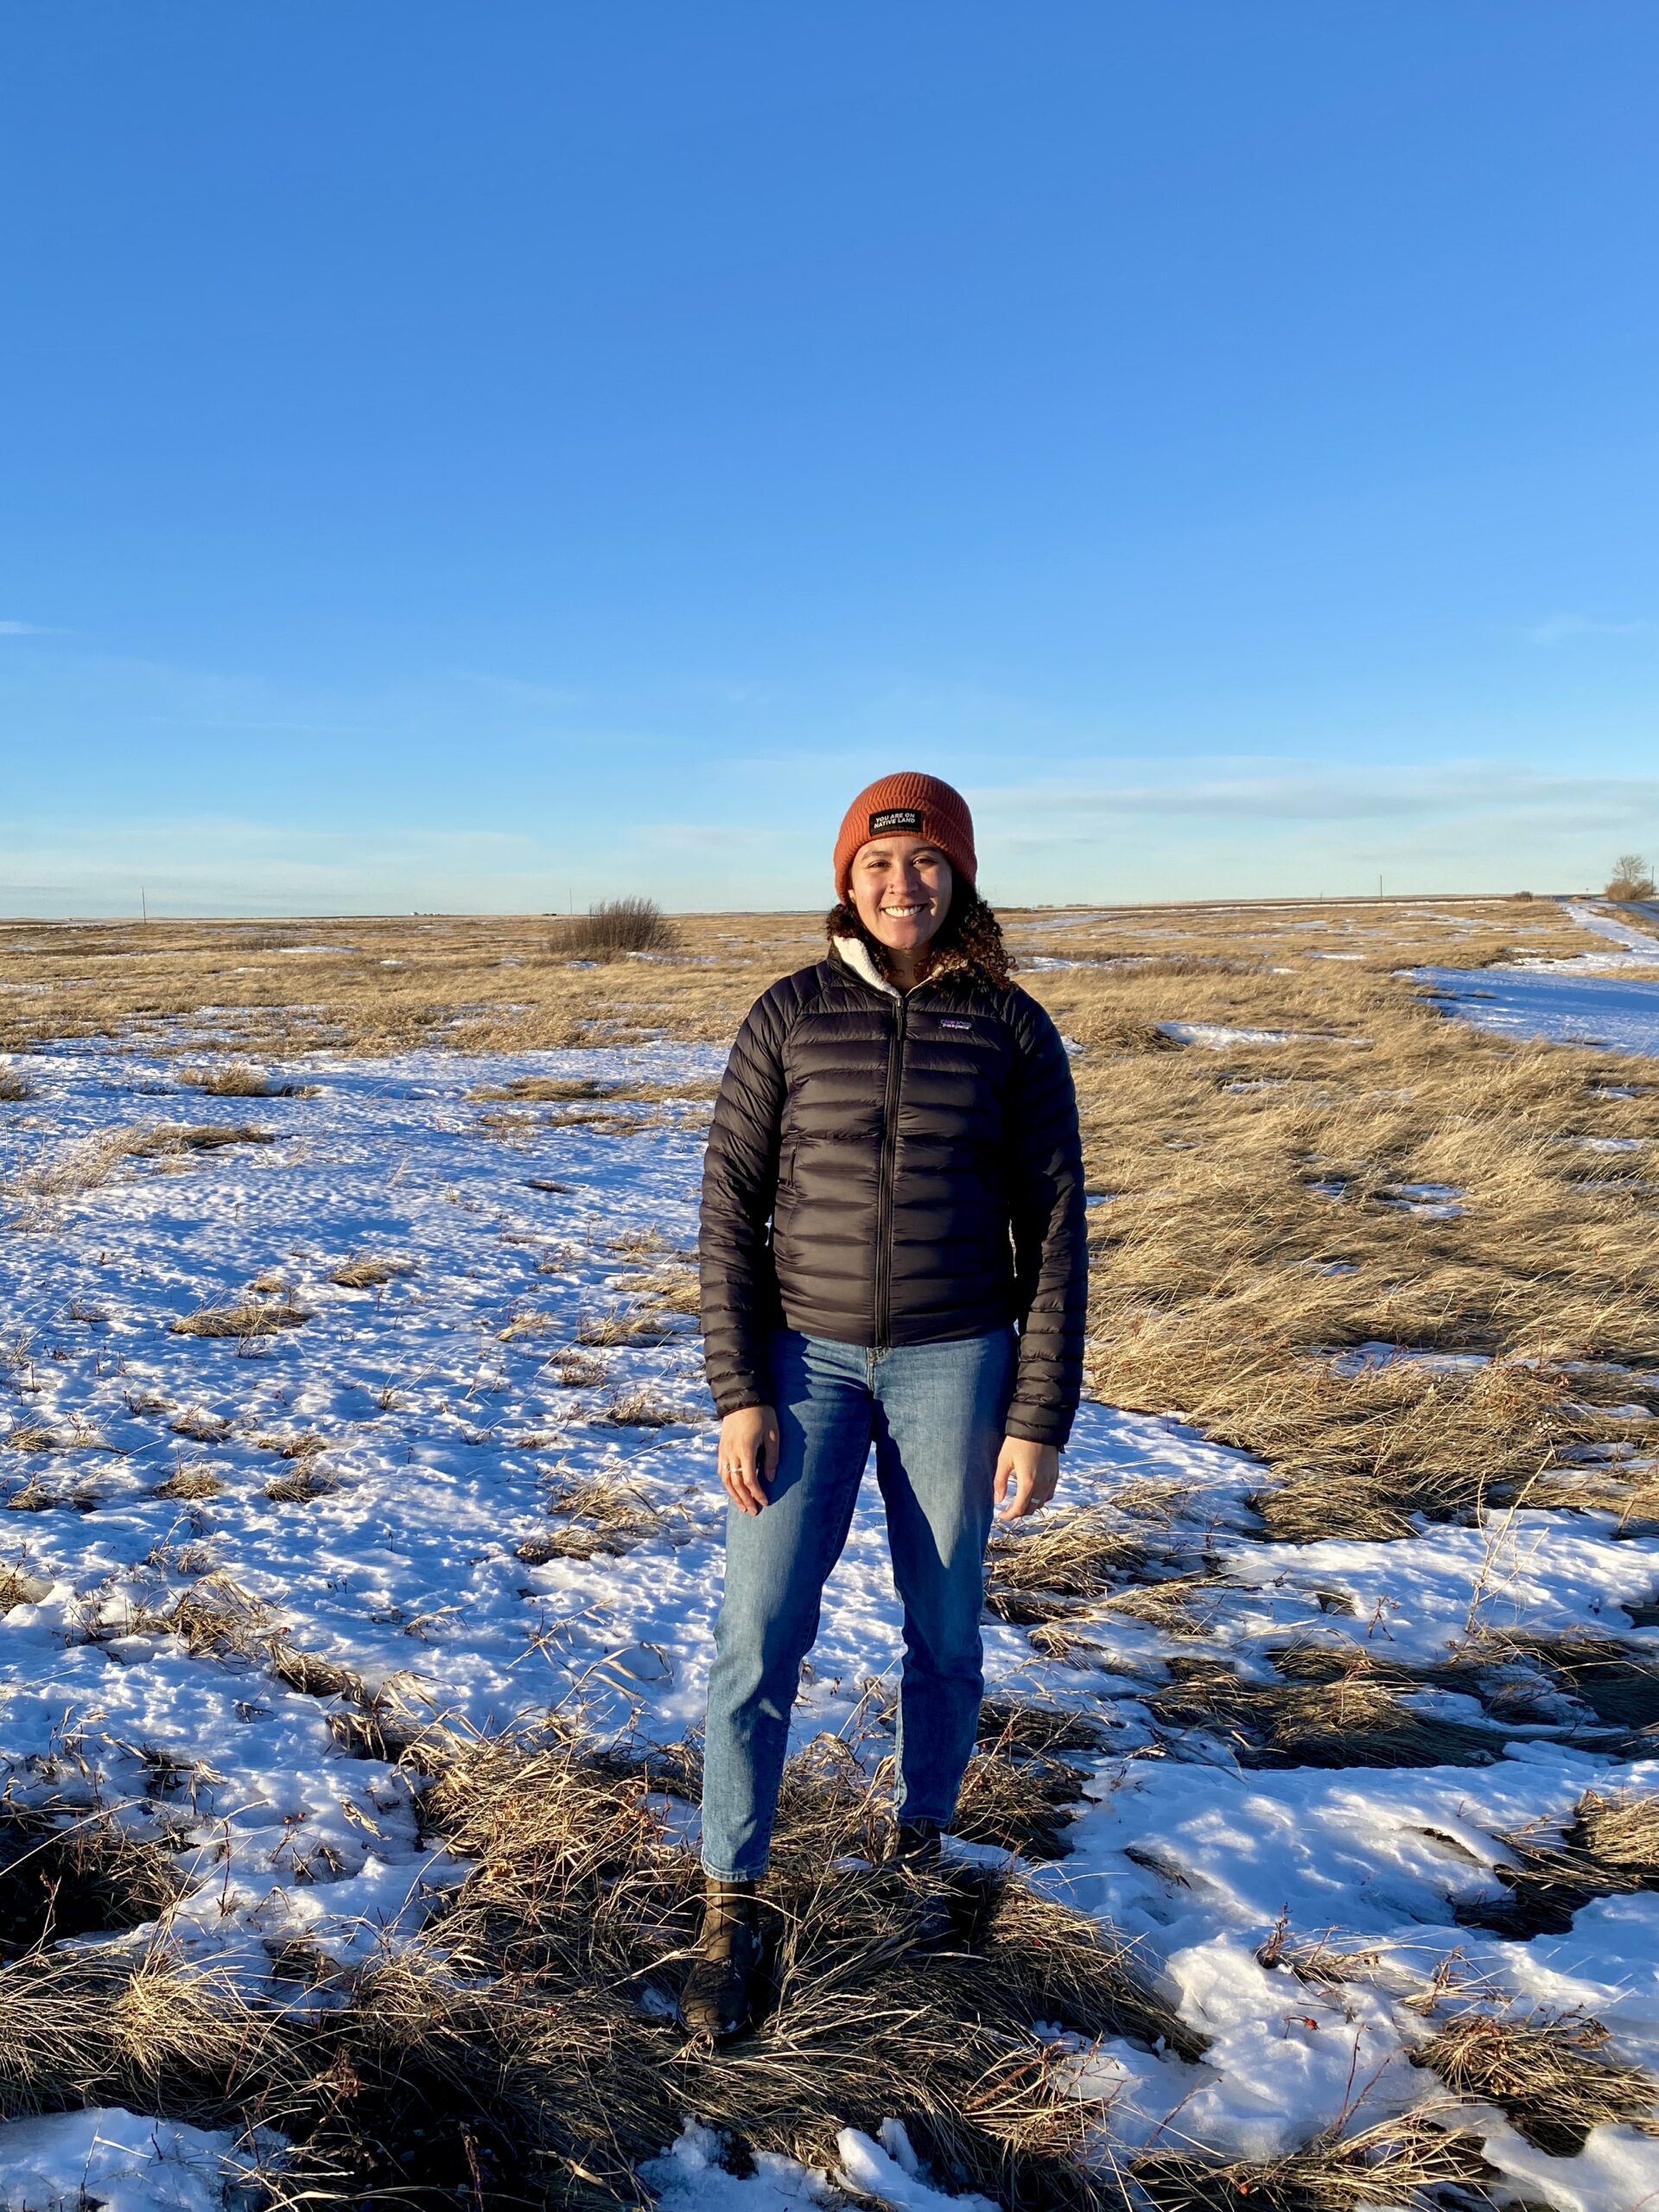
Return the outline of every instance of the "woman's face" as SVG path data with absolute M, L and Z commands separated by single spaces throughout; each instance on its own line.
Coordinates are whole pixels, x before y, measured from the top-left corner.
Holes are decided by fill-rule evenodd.
M 947 916 L 952 889 L 952 869 L 943 851 L 918 836 L 905 834 L 866 842 L 856 854 L 850 872 L 850 892 L 855 908 L 867 930 L 882 944 L 899 950 L 917 950 L 934 936 Z

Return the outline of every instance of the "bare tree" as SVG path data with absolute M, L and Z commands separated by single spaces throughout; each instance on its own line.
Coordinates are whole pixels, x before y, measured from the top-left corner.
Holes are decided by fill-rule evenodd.
M 1652 870 L 1643 857 L 1637 854 L 1630 853 L 1618 856 L 1604 894 L 1611 901 L 1649 900 L 1656 895 L 1656 883 Z

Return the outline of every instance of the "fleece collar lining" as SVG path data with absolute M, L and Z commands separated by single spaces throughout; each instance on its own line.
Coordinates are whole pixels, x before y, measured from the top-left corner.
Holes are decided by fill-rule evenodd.
M 847 966 L 868 984 L 896 999 L 902 995 L 877 971 L 868 950 L 861 939 L 852 936 L 837 936 L 831 938 L 833 947 Z

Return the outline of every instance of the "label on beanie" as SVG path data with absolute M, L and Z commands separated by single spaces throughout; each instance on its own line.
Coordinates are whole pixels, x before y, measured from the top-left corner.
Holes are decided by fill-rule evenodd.
M 921 810 L 907 807 L 893 807 L 873 812 L 869 817 L 868 836 L 872 838 L 893 831 L 906 830 L 921 833 L 923 825 Z

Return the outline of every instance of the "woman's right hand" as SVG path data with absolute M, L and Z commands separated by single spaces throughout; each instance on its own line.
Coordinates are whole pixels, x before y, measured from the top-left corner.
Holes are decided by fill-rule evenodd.
M 779 1455 L 779 1429 L 775 1412 L 771 1406 L 753 1406 L 725 1415 L 721 1420 L 717 1452 L 717 1468 L 721 1484 L 734 1503 L 747 1515 L 758 1515 L 768 1503 L 765 1491 L 776 1470 Z

